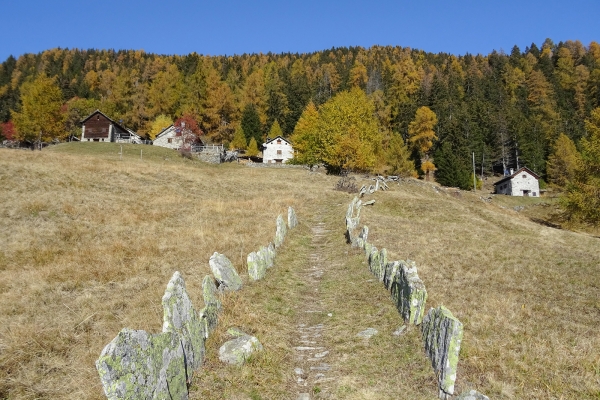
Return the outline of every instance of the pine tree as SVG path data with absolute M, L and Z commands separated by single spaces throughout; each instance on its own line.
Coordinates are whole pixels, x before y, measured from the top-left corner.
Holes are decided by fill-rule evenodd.
M 269 132 L 269 136 L 270 138 L 274 138 L 278 136 L 283 136 L 283 134 L 280 126 L 277 120 L 275 120 L 271 127 L 270 131 Z
M 456 151 L 449 142 L 444 142 L 440 148 L 436 151 L 435 156 L 437 170 L 435 175 L 436 181 L 442 185 L 450 187 L 459 187 L 460 189 L 467 190 L 471 188 L 473 180 L 470 176 L 470 168 L 458 158 Z
M 432 172 L 436 170 L 436 167 L 430 159 L 429 151 L 433 145 L 433 141 L 438 139 L 433 129 L 437 123 L 437 119 L 436 115 L 432 110 L 425 106 L 419 108 L 415 114 L 415 118 L 409 125 L 408 131 L 409 137 L 409 141 L 414 149 L 418 152 L 421 158 L 421 168 L 428 180 Z
M 248 104 L 243 110 L 241 122 L 241 126 L 248 142 L 253 138 L 257 143 L 262 142 L 262 129 L 259 115 L 254 105 Z
M 384 152 L 386 162 L 389 167 L 389 173 L 405 177 L 411 176 L 416 177 L 415 165 L 414 164 L 410 157 L 410 153 L 401 136 L 397 134 L 392 134 L 392 137 L 389 142 L 387 148 Z

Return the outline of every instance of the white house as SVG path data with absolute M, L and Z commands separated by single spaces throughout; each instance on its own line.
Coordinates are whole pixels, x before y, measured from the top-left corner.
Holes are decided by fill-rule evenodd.
M 172 124 L 168 127 L 162 130 L 156 137 L 153 142 L 153 145 L 179 150 L 184 144 L 190 146 L 197 144 L 202 144 L 201 140 L 193 133 L 188 129 L 185 128 L 185 123 L 181 127 L 177 127 Z
M 538 197 L 540 196 L 539 183 L 539 176 L 527 168 L 524 167 L 495 183 L 495 194 L 502 194 L 514 196 L 523 196 Z
M 293 148 L 291 143 L 280 135 L 272 139 L 268 138 L 267 139 L 266 143 L 263 144 L 263 163 L 284 163 L 289 159 L 293 158 L 294 154 Z

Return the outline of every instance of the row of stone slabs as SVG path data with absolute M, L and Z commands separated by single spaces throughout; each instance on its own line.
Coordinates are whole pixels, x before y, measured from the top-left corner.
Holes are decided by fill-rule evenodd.
M 358 231 L 362 206 L 375 204 L 374 200 L 364 203 L 356 196 L 349 205 L 346 215 L 346 233 L 348 241 L 355 247 L 363 249 L 367 258 L 370 271 L 391 293 L 392 300 L 396 306 L 399 313 L 407 324 L 420 325 L 425 351 L 430 360 L 438 380 L 439 399 L 448 399 L 453 395 L 460 348 L 463 335 L 463 324 L 444 306 L 433 308 L 424 316 L 427 293 L 425 286 L 418 276 L 416 265 L 411 261 L 396 261 L 388 262 L 386 248 L 380 251 L 368 241 L 369 230 L 367 226 Z M 473 399 L 487 399 L 485 395 L 475 392 Z
M 163 327 L 161 333 L 151 334 L 143 330 L 123 329 L 103 350 L 96 363 L 105 394 L 108 399 L 171 399 L 184 400 L 188 398 L 188 389 L 194 373 L 203 363 L 205 356 L 205 341 L 217 326 L 218 318 L 222 305 L 219 299 L 219 292 L 242 289 L 242 281 L 232 264 L 224 255 L 215 252 L 208 262 L 215 277 L 205 276 L 203 280 L 202 289 L 205 307 L 198 312 L 194 308 L 187 292 L 184 280 L 179 272 L 175 272 L 168 284 L 162 300 L 163 310 Z M 295 227 L 298 222 L 294 210 L 289 206 L 288 213 L 288 226 L 286 226 L 282 216 L 278 216 L 276 223 L 275 245 L 266 246 L 248 256 L 248 271 L 251 279 L 255 280 L 263 278 L 267 267 L 272 266 L 276 248 L 282 245 L 288 229 Z M 254 351 L 262 350 L 262 346 L 257 338 L 248 335 L 232 327 L 227 333 L 236 338 L 222 345 L 219 352 L 221 361 L 234 364 L 241 364 Z M 217 290 L 215 279 L 220 286 Z

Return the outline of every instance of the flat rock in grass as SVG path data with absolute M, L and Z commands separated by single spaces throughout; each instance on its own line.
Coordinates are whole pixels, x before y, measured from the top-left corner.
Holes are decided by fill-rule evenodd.
M 285 236 L 286 236 L 287 232 L 287 227 L 282 215 L 277 216 L 276 225 L 276 231 L 274 243 L 276 248 L 278 248 L 283 244 Z
M 126 399 L 188 399 L 186 364 L 184 353 L 179 336 L 175 333 L 169 332 L 152 335 L 142 330 L 123 329 L 103 350 L 96 364 L 105 394 L 109 400 Z
M 368 339 L 378 333 L 378 330 L 377 330 L 373 328 L 368 328 L 365 330 L 360 332 L 355 336 Z
M 209 264 L 214 276 L 219 285 L 219 290 L 224 291 L 236 291 L 242 289 L 242 281 L 231 262 L 225 255 L 216 252 L 210 257 Z
M 289 229 L 291 229 L 295 228 L 298 224 L 298 222 L 296 214 L 293 208 L 290 206 L 288 209 L 288 225 Z
M 437 308 L 431 308 L 423 320 L 421 328 L 425 351 L 430 360 L 435 373 L 438 378 L 439 392 L 439 397 L 445 399 L 454 393 L 454 386 L 456 377 L 459 353 L 463 335 L 463 326 L 461 322 L 453 316 L 451 312 L 442 305 Z
M 197 314 L 187 293 L 184 281 L 179 272 L 175 272 L 168 284 L 162 300 L 163 310 L 163 332 L 171 332 L 177 334 L 180 338 L 185 356 L 187 370 L 190 379 L 193 372 L 200 367 L 204 359 L 205 351 L 206 325 L 202 322 L 201 317 Z
M 363 202 L 363 206 L 365 206 L 374 205 L 376 201 L 374 200 L 370 200 L 368 201 L 364 203 Z
M 222 345 L 219 350 L 219 359 L 223 362 L 236 365 L 242 365 L 254 352 L 263 350 L 263 347 L 256 337 L 247 335 L 243 335 L 227 342 Z
M 456 397 L 456 400 L 489 400 L 489 397 L 475 390 L 470 390 L 468 391 L 463 393 Z
M 248 273 L 251 279 L 255 280 L 259 280 L 265 277 L 266 271 L 266 262 L 264 258 L 264 253 L 259 251 L 258 253 L 254 252 L 250 253 L 247 257 L 247 261 Z

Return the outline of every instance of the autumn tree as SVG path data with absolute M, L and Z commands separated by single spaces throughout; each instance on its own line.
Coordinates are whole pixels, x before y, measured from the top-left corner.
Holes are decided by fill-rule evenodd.
M 600 107 L 593 110 L 589 119 L 585 121 L 586 130 L 589 136 L 581 140 L 581 159 L 575 172 L 573 180 L 567 187 L 566 194 L 562 201 L 566 215 L 569 219 L 576 220 L 595 225 L 600 224 Z
M 236 129 L 235 132 L 232 142 L 230 144 L 230 150 L 246 150 L 247 146 L 247 141 L 242 128 L 240 124 Z
M 12 121 L 9 121 L 4 123 L 0 123 L 0 140 L 6 140 L 10 141 L 14 140 L 15 136 L 15 130 Z
M 573 141 L 563 133 L 561 133 L 553 146 L 553 150 L 548 159 L 546 166 L 547 175 L 550 182 L 560 187 L 565 187 L 567 183 L 573 180 L 576 169 L 580 160 L 580 157 Z
M 322 161 L 322 147 L 319 138 L 318 130 L 319 116 L 318 111 L 312 100 L 307 106 L 297 122 L 293 133 L 290 139 L 296 152 L 293 163 L 306 164 L 312 167 Z
M 158 134 L 168 127 L 174 123 L 171 118 L 163 114 L 159 114 L 150 125 L 149 132 L 149 136 L 151 140 L 154 140 Z
M 87 99 L 76 97 L 74 97 L 67 102 L 63 107 L 63 112 L 66 114 L 65 119 L 65 129 L 71 139 L 73 137 L 81 136 L 81 132 L 80 121 L 82 120 L 100 107 L 100 102 L 95 99 Z
M 381 138 L 378 122 L 373 104 L 362 90 L 357 87 L 349 91 L 342 91 L 322 105 L 318 122 L 319 144 L 322 148 L 322 160 L 331 172 L 338 172 L 351 170 L 364 171 L 370 171 L 375 167 L 376 155 L 380 154 Z
M 389 168 L 388 172 L 394 175 L 398 175 L 403 177 L 407 177 L 411 176 L 416 177 L 416 173 L 414 163 L 410 157 L 410 151 L 399 134 L 393 134 L 384 152 L 385 160 Z
M 274 138 L 278 136 L 283 136 L 283 134 L 280 126 L 277 120 L 275 120 L 271 127 L 270 131 L 269 132 L 269 136 L 270 138 Z
M 19 111 L 12 111 L 11 114 L 16 130 L 15 138 L 20 141 L 24 141 L 32 143 L 50 142 L 55 139 L 63 139 L 66 135 L 64 124 L 65 120 L 65 114 L 61 112 L 62 100 L 62 94 L 54 79 L 50 78 L 45 75 L 39 75 L 36 79 L 23 84 L 20 89 L 21 94 Z
M 253 156 L 257 156 L 259 153 L 259 151 L 256 139 L 253 137 L 252 137 L 248 145 L 246 152 L 247 155 L 252 157 Z
M 409 142 L 414 150 L 417 151 L 421 159 L 421 168 L 425 174 L 427 180 L 429 179 L 430 173 L 435 170 L 435 166 L 430 159 L 430 150 L 433 145 L 433 141 L 437 139 L 434 128 L 437 123 L 437 119 L 436 115 L 432 110 L 425 106 L 419 108 L 416 112 L 414 120 L 410 123 L 408 128 Z

